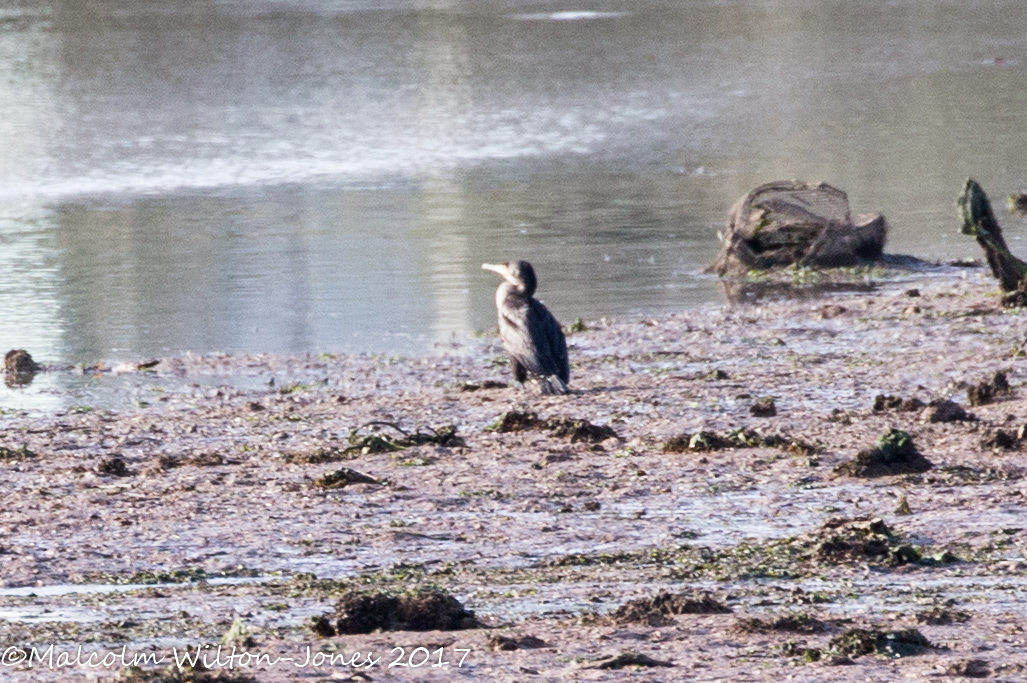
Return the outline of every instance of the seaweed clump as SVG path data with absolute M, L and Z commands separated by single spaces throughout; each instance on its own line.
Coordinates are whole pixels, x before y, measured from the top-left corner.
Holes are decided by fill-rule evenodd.
M 0 461 L 5 460 L 21 460 L 30 459 L 36 457 L 36 453 L 28 449 L 27 446 L 23 445 L 19 448 L 13 448 L 2 446 L 0 446 Z
M 129 476 L 131 474 L 124 460 L 117 457 L 103 459 L 96 467 L 96 472 L 100 474 L 121 477 Z
M 985 448 L 989 448 L 996 452 L 1019 449 L 1020 443 L 1020 439 L 1015 435 L 1008 431 L 1001 429 L 997 429 L 985 435 L 981 440 L 981 446 Z
M 821 451 L 819 446 L 778 434 L 764 435 L 754 429 L 738 428 L 721 435 L 714 432 L 705 430 L 690 434 L 684 434 L 673 437 L 664 442 L 662 449 L 664 453 L 699 452 L 707 452 L 732 448 L 776 448 L 798 455 L 811 455 Z
M 319 464 L 344 460 L 351 460 L 362 455 L 393 452 L 420 445 L 431 444 L 447 447 L 465 447 L 465 441 L 457 435 L 456 425 L 444 425 L 437 428 L 429 426 L 418 426 L 412 433 L 393 423 L 381 421 L 373 421 L 351 430 L 348 437 L 348 445 L 344 446 L 331 443 L 323 445 L 310 452 L 297 452 L 285 454 L 284 459 L 288 463 L 309 464 Z
M 921 422 L 936 423 L 945 423 L 957 421 L 966 421 L 975 419 L 972 414 L 967 413 L 964 408 L 957 403 L 946 399 L 936 399 L 929 402 L 927 406 L 921 413 L 920 418 Z
M 844 656 L 855 657 L 876 653 L 891 658 L 899 658 L 921 654 L 935 647 L 916 629 L 906 629 L 895 631 L 883 631 L 875 629 L 854 628 L 846 631 L 832 638 L 829 644 L 830 649 Z
M 347 454 L 356 451 L 362 454 L 392 452 L 419 445 L 430 444 L 449 447 L 465 446 L 463 439 L 457 436 L 456 425 L 446 425 L 436 428 L 425 426 L 427 431 L 423 431 L 419 425 L 412 433 L 391 422 L 373 421 L 351 431 L 349 437 L 350 446 L 343 451 Z M 385 428 L 392 430 L 392 434 L 386 432 Z M 369 433 L 362 433 L 369 428 Z
M 587 420 L 567 417 L 556 417 L 540 420 L 535 412 L 509 411 L 502 415 L 492 424 L 486 427 L 486 431 L 505 433 L 531 430 L 548 431 L 552 437 L 569 439 L 573 443 L 582 442 L 595 444 L 611 438 L 619 439 L 617 432 L 607 425 L 595 425 Z
M 891 429 L 881 435 L 875 447 L 862 450 L 853 459 L 843 463 L 834 469 L 836 473 L 857 477 L 870 478 L 898 474 L 913 474 L 925 472 L 933 466 L 917 449 L 911 436 L 902 430 Z
M 342 597 L 337 604 L 334 614 L 312 618 L 311 627 L 319 636 L 327 637 L 338 635 L 368 633 L 376 631 L 401 631 L 458 630 L 478 628 L 480 625 L 473 612 L 466 610 L 462 604 L 449 594 L 436 590 L 426 590 L 397 595 L 382 593 L 350 593 Z
M 968 401 L 971 406 L 979 406 L 988 404 L 994 402 L 997 397 L 1002 396 L 1010 396 L 1012 391 L 1005 373 L 998 370 L 991 380 L 987 380 L 971 386 L 967 389 Z
M 814 558 L 821 560 L 829 560 L 834 563 L 849 561 L 862 561 L 875 560 L 893 566 L 918 562 L 922 559 L 920 552 L 910 545 L 902 544 L 892 530 L 879 518 L 868 520 L 849 520 L 836 518 L 826 521 L 815 537 Z
M 734 626 L 735 630 L 745 633 L 761 633 L 778 632 L 801 633 L 816 633 L 824 631 L 827 627 L 826 623 L 811 616 L 803 613 L 783 615 L 769 620 L 754 617 L 746 617 L 738 619 Z
M 756 417 L 772 417 L 777 415 L 776 405 L 773 397 L 768 396 L 758 399 L 749 409 L 750 414 Z
M 900 412 L 913 412 L 921 410 L 927 406 L 921 399 L 915 397 L 904 399 L 898 396 L 886 395 L 877 395 L 874 401 L 873 412 L 883 412 L 888 410 L 892 410 Z
M 948 625 L 956 623 L 965 623 L 971 619 L 971 615 L 964 611 L 952 609 L 951 605 L 941 606 L 937 605 L 926 611 L 916 614 L 916 622 L 929 625 Z
M 669 616 L 684 614 L 717 614 L 730 613 L 732 610 L 716 600 L 713 596 L 707 593 L 696 595 L 685 593 L 677 593 L 661 592 L 652 598 L 632 600 L 620 606 L 611 616 L 616 623 L 644 623 L 655 626 L 671 623 Z
M 327 489 L 336 489 L 343 488 L 351 484 L 371 484 L 380 485 L 382 482 L 374 478 L 349 468 L 340 468 L 340 469 L 328 472 L 315 480 L 314 485 L 320 488 Z

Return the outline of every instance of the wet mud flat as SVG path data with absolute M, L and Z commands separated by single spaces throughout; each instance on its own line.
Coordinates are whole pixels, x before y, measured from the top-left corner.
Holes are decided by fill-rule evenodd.
M 1026 558 L 1027 313 L 1001 307 L 995 282 L 971 269 L 962 277 L 925 277 L 865 293 L 707 309 L 648 320 L 591 322 L 569 335 L 574 394 L 546 397 L 512 386 L 495 337 L 432 358 L 215 356 L 164 359 L 145 371 L 162 387 L 145 406 L 116 412 L 84 406 L 49 414 L 7 412 L 0 417 L 0 463 L 5 487 L 0 519 L 0 643 L 8 648 L 163 655 L 163 665 L 52 668 L 46 664 L 0 666 L 3 680 L 190 680 L 163 669 L 190 644 L 207 655 L 213 671 L 189 673 L 193 680 L 706 680 L 882 681 L 942 677 L 1016 681 L 1027 676 Z M 458 616 L 438 623 L 405 616 L 372 624 L 361 634 L 352 605 L 395 606 L 403 596 Z M 250 659 L 216 660 L 217 645 Z

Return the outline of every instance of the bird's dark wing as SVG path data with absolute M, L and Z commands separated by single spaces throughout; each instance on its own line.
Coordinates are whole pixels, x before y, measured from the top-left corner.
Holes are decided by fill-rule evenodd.
M 544 305 L 533 298 L 529 303 L 528 324 L 534 338 L 539 367 L 538 373 L 542 375 L 553 375 L 558 377 L 566 384 L 569 380 L 569 368 L 566 342 L 564 334 L 556 319 Z

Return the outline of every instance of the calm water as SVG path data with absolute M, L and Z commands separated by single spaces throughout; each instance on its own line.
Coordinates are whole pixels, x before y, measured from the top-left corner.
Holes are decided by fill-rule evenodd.
M 1027 22 L 1021 0 L 895 0 L 884 2 L 757 0 L 590 2 L 294 0 L 49 2 L 24 0 L 0 8 L 0 348 L 28 348 L 38 361 L 80 363 L 213 351 L 429 353 L 435 343 L 494 326 L 495 275 L 479 270 L 481 262 L 527 257 L 541 275 L 540 295 L 562 321 L 680 310 L 719 298 L 716 282 L 698 274 L 719 248 L 715 236 L 730 204 L 755 184 L 780 177 L 825 180 L 848 190 L 855 211 L 882 211 L 892 226 L 889 250 L 933 258 L 980 255 L 972 241 L 956 234 L 953 203 L 965 176 L 975 176 L 997 201 L 1027 185 Z

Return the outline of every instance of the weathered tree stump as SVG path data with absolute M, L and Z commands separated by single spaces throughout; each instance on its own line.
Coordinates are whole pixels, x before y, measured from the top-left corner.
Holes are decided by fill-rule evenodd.
M 987 196 L 979 184 L 969 177 L 956 203 L 962 224 L 961 233 L 975 237 L 979 245 L 984 249 L 987 260 L 993 274 L 999 280 L 1003 291 L 1016 293 L 1005 298 L 1007 305 L 1023 305 L 1027 300 L 1027 264 L 1012 254 L 1005 243 L 1001 228 L 996 220 Z
M 854 220 L 850 214 L 847 194 L 825 183 L 813 184 L 795 181 L 776 181 L 759 186 L 740 199 L 731 209 L 725 233 L 721 236 L 722 248 L 717 260 L 707 270 L 722 276 L 793 265 L 820 267 L 844 267 L 872 262 L 881 256 L 887 235 L 887 223 L 881 214 L 857 216 Z

